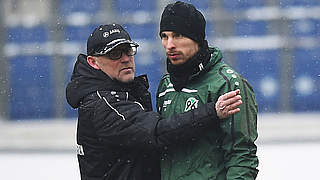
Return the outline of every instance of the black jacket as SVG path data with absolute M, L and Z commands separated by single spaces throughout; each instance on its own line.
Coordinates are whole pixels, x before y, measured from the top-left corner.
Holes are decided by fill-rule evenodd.
M 109 78 L 106 74 L 99 70 L 96 70 L 87 63 L 85 55 L 80 54 L 74 67 L 71 79 L 66 88 L 66 95 L 68 103 L 74 108 L 78 108 L 77 142 L 78 146 L 78 159 L 80 168 L 81 178 L 87 180 L 99 179 L 112 180 L 155 180 L 160 179 L 160 166 L 159 150 L 166 147 L 166 145 L 183 143 L 193 140 L 202 135 L 203 130 L 216 125 L 218 121 L 214 107 L 214 103 L 210 103 L 202 106 L 197 109 L 165 119 L 161 118 L 158 113 L 152 111 L 150 95 L 148 91 L 148 84 L 146 76 L 137 76 L 133 82 L 124 84 Z

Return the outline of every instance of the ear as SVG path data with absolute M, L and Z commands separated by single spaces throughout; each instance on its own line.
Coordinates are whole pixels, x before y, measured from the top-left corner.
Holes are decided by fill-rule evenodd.
M 88 56 L 87 55 L 87 60 L 88 64 L 94 68 L 95 69 L 99 70 L 100 68 L 98 63 L 96 59 L 98 57 Z

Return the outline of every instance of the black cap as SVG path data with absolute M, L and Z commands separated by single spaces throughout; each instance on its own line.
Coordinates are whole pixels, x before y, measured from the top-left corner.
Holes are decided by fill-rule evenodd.
M 179 1 L 177 1 L 177 2 L 169 4 L 166 6 L 162 14 L 160 24 L 160 36 L 163 31 L 171 31 L 179 33 L 195 41 L 200 44 L 205 40 L 205 30 L 206 22 L 204 17 L 202 13 L 199 11 L 191 4 Z
M 116 47 L 121 44 L 125 44 L 126 43 L 130 44 L 134 46 L 139 46 L 136 42 L 132 41 L 129 34 L 124 29 L 121 25 L 117 24 L 107 24 L 105 25 L 101 25 L 94 30 L 90 35 L 87 41 L 87 55 L 103 55 L 109 52 Z

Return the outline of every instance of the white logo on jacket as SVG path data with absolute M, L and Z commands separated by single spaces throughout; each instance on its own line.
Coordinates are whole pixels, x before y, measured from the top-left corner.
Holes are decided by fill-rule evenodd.
M 76 146 L 77 150 L 77 154 L 83 156 L 84 154 L 83 146 L 82 145 L 78 145 L 78 143 Z

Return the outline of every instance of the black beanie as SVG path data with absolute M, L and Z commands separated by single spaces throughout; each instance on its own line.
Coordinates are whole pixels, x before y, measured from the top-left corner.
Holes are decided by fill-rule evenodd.
M 205 39 L 205 30 L 206 22 L 204 17 L 200 11 L 199 11 L 191 4 L 179 1 L 176 2 L 171 4 L 167 5 L 164 10 L 161 17 L 160 26 L 160 36 L 163 31 L 171 31 L 182 34 L 183 35 L 195 41 L 200 44 L 202 44 Z

